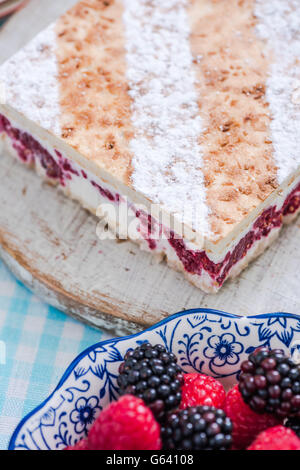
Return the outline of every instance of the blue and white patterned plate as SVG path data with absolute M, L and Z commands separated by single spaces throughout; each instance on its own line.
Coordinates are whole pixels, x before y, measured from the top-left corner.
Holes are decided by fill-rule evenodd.
M 158 343 L 162 344 L 175 354 L 185 372 L 195 371 L 211 375 L 221 380 L 227 388 L 236 382 L 241 363 L 249 353 L 260 346 L 266 345 L 272 348 L 281 348 L 292 354 L 300 349 L 300 316 L 282 313 L 278 313 L 247 317 L 242 317 L 208 309 L 196 309 L 176 314 L 147 330 L 136 335 L 106 341 L 95 345 L 85 351 L 69 366 L 53 394 L 21 422 L 14 433 L 8 449 L 39 450 L 55 450 L 64 448 L 75 443 L 86 434 L 100 411 L 112 400 L 116 399 L 118 395 L 116 381 L 119 366 L 127 350 L 134 348 L 144 342 Z

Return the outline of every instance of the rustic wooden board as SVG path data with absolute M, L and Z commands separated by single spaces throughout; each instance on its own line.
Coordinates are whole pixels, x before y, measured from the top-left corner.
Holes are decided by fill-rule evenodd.
M 217 295 L 206 295 L 187 283 L 181 275 L 171 270 L 164 264 L 155 264 L 151 256 L 141 252 L 132 242 L 98 241 L 96 234 L 97 220 L 74 202 L 68 200 L 54 188 L 45 184 L 32 172 L 3 154 L 0 159 L 0 255 L 19 279 L 49 303 L 93 325 L 122 334 L 154 323 L 177 311 L 198 307 L 209 307 L 246 315 L 276 311 L 300 312 L 299 268 L 300 264 L 300 224 L 296 222 L 284 230 L 279 240 L 243 273 L 238 280 L 229 282 Z M 25 10 L 16 14 L 0 35 L 0 62 L 4 59 L 63 10 L 72 4 L 74 0 L 63 1 L 32 0 Z

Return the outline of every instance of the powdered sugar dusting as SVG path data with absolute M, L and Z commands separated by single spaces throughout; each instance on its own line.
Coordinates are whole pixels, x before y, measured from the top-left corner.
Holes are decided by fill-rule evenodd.
M 202 169 L 202 152 L 198 142 L 202 127 L 195 88 L 195 77 L 189 39 L 190 31 L 187 14 L 187 0 L 124 0 L 124 20 L 126 31 L 126 43 L 128 67 L 127 73 L 132 101 L 132 118 L 136 132 L 130 146 L 134 156 L 132 163 L 134 169 L 132 178 L 135 189 L 145 194 L 151 201 L 164 205 L 181 221 L 188 224 L 202 233 L 208 233 L 208 211 L 205 200 L 205 190 Z
M 57 76 L 58 72 L 55 50 L 56 40 L 55 25 L 52 25 L 36 36 L 33 40 L 10 59 L 0 68 L 0 81 L 4 82 L 5 87 L 6 101 L 26 117 L 58 135 L 60 135 L 59 111 L 59 93 Z
M 274 53 L 274 61 L 267 84 L 267 97 L 273 117 L 271 125 L 272 140 L 274 145 L 275 157 L 278 168 L 278 177 L 280 183 L 299 166 L 300 162 L 300 38 L 300 5 L 299 0 L 256 0 L 256 9 L 255 13 L 259 21 L 257 31 L 260 37 L 266 40 L 269 48 Z

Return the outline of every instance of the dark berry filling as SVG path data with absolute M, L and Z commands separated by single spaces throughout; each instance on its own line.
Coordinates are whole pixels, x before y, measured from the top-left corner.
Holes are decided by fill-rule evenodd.
M 63 172 L 65 172 L 73 174 L 77 176 L 79 176 L 79 172 L 73 168 L 70 162 L 62 156 L 62 155 L 59 151 L 55 150 L 55 152 L 57 156 L 59 159 L 59 165 Z
M 140 210 L 136 211 L 136 216 L 141 222 L 141 226 L 139 229 L 140 233 L 143 227 L 143 231 L 142 235 L 151 250 L 155 250 L 157 247 L 157 243 L 155 240 L 155 227 L 156 225 L 153 220 L 152 216 Z
M 293 214 L 299 209 L 300 205 L 300 183 L 290 194 L 287 198 L 283 206 L 282 210 L 282 214 L 285 216 Z
M 13 147 L 17 152 L 19 157 L 24 163 L 32 163 L 36 158 L 39 159 L 41 165 L 46 171 L 47 177 L 55 179 L 62 179 L 62 170 L 47 150 L 29 134 L 21 131 L 13 127 L 9 121 L 2 115 L 0 115 L 0 131 L 5 132 L 11 139 Z
M 46 174 L 48 178 L 59 180 L 60 184 L 65 187 L 65 180 L 71 180 L 73 175 L 80 177 L 80 173 L 72 165 L 70 161 L 63 157 L 63 155 L 58 150 L 54 150 L 58 158 L 58 162 L 54 159 L 46 149 L 37 141 L 33 137 L 27 133 L 14 128 L 6 117 L 0 114 L 0 133 L 5 132 L 10 137 L 12 144 L 22 162 L 31 163 L 38 159 L 42 167 L 46 170 Z M 115 201 L 119 202 L 119 195 L 113 196 L 111 192 L 103 188 L 95 182 L 91 181 L 92 185 L 97 188 L 101 195 L 111 201 Z M 84 179 L 88 179 L 87 173 L 82 169 L 81 173 Z
M 114 201 L 117 200 L 113 194 L 108 190 L 103 188 L 95 182 L 93 181 L 91 182 L 94 187 L 97 188 L 97 189 L 101 195 L 102 196 L 110 200 L 110 201 Z
M 172 233 L 169 242 L 176 252 L 179 258 L 183 264 L 186 271 L 193 274 L 201 275 L 202 270 L 206 270 L 215 281 L 221 286 L 229 273 L 232 267 L 244 258 L 255 242 L 260 240 L 264 237 L 267 237 L 273 229 L 281 227 L 282 223 L 282 216 L 295 213 L 300 208 L 300 183 L 293 191 L 287 199 L 281 210 L 277 210 L 276 205 L 265 210 L 253 225 L 252 230 L 245 235 L 236 246 L 233 251 L 228 253 L 223 261 L 217 264 L 210 260 L 204 251 L 195 251 L 187 249 L 183 240 L 176 238 L 174 233 Z

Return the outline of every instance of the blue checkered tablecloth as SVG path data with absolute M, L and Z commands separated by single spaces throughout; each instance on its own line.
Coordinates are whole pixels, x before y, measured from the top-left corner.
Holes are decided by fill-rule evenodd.
M 102 339 L 102 333 L 92 328 L 87 327 L 53 308 L 46 305 L 15 279 L 0 260 L 0 449 L 6 449 L 11 435 L 21 418 L 43 401 L 55 387 L 66 368 L 81 351 Z

